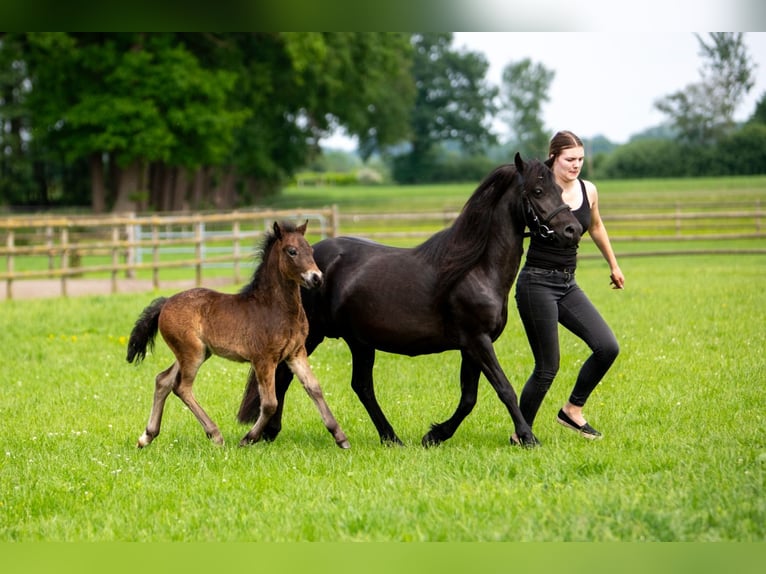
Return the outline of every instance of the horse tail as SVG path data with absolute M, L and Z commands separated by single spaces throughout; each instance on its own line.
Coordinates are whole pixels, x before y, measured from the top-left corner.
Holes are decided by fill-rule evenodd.
M 243 397 L 237 416 L 237 420 L 241 423 L 253 423 L 258 418 L 260 410 L 260 397 L 257 376 L 252 366 L 249 371 L 247 383 Z
M 129 363 L 134 363 L 134 359 L 137 365 L 146 357 L 147 348 L 153 351 L 154 342 L 159 326 L 159 316 L 162 309 L 167 300 L 165 297 L 159 297 L 143 310 L 136 322 L 129 338 L 126 358 Z

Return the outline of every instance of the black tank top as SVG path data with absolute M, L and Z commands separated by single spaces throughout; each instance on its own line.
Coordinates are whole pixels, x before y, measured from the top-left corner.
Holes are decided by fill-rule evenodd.
M 563 247 L 555 239 L 547 240 L 532 234 L 526 258 L 526 266 L 555 270 L 572 270 L 576 269 L 578 245 Z M 583 228 L 583 235 L 589 229 L 591 221 L 591 210 L 583 180 L 578 178 L 582 192 L 582 204 L 578 209 L 571 211 Z

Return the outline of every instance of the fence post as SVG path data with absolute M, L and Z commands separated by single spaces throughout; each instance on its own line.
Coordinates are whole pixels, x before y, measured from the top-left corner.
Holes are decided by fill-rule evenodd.
M 234 273 L 235 283 L 239 284 L 241 279 L 240 268 L 240 242 L 241 238 L 240 231 L 240 220 L 238 219 L 233 221 L 232 227 L 233 237 Z
M 135 278 L 135 270 L 132 266 L 137 262 L 137 258 L 136 254 L 141 247 L 135 245 L 136 237 L 136 225 L 129 221 L 126 225 L 126 237 L 128 244 L 126 251 L 126 259 L 127 267 L 125 272 L 126 278 L 131 279 Z M 135 219 L 136 215 L 134 212 L 129 212 L 127 216 L 129 220 Z M 140 230 L 138 235 L 140 238 Z
M 6 299 L 13 299 L 13 283 L 14 261 L 13 250 L 15 242 L 14 231 L 11 227 L 7 233 L 6 245 L 8 249 L 7 260 L 7 266 L 8 276 L 6 280 L 7 287 L 6 288 Z
M 681 236 L 681 206 L 680 202 L 676 202 L 676 206 L 675 213 L 676 216 L 675 221 L 676 236 L 679 237 Z
M 759 235 L 761 231 L 761 218 L 762 214 L 761 209 L 761 200 L 756 198 L 756 206 L 755 221 L 756 231 Z
M 195 241 L 195 255 L 196 259 L 195 268 L 195 285 L 199 288 L 202 284 L 202 269 L 203 249 L 204 227 L 204 222 L 197 217 L 194 223 Z
M 67 278 L 69 267 L 69 228 L 63 225 L 61 232 L 61 272 L 62 270 L 61 279 L 61 295 L 65 297 L 68 295 L 67 290 Z
M 112 262 L 111 281 L 111 293 L 113 294 L 117 293 L 117 267 L 119 263 L 119 228 L 117 225 L 113 225 L 112 230 L 112 241 L 111 258 Z
M 331 215 L 332 222 L 331 227 L 331 237 L 336 237 L 340 236 L 340 220 L 339 209 L 337 204 L 332 204 Z
M 53 229 L 51 225 L 47 225 L 45 229 L 46 245 L 48 249 L 48 268 L 51 272 L 55 267 L 55 256 L 53 247 Z M 53 275 L 49 275 L 49 278 L 53 278 Z
M 159 288 L 159 235 L 158 222 L 157 218 L 153 218 L 151 227 L 152 239 L 152 282 L 154 290 Z

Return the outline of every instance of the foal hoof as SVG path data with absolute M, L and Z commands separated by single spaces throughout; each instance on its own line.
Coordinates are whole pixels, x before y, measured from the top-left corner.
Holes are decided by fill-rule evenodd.
M 137 442 L 137 448 L 143 448 L 147 446 L 152 442 L 153 438 L 153 437 L 149 436 L 148 434 L 144 433 L 139 438 Z
M 345 439 L 339 442 L 336 442 L 339 448 L 344 449 L 349 449 L 351 446 L 348 440 Z

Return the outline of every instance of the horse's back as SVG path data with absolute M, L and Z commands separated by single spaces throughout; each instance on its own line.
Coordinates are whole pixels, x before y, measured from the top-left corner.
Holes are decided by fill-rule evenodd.
M 424 354 L 444 346 L 442 317 L 435 307 L 436 303 L 433 295 L 436 284 L 436 272 L 411 249 L 388 246 L 362 239 L 340 237 L 321 241 L 314 246 L 314 257 L 324 276 L 324 283 L 318 292 L 303 298 L 313 329 L 321 328 L 323 336 L 354 339 L 382 350 L 407 354 Z

